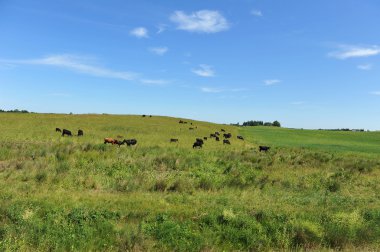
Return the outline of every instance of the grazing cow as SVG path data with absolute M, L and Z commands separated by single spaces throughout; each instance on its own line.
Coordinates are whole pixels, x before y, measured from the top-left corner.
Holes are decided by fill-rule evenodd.
M 142 114 L 142 117 L 146 117 L 145 113 L 143 116 Z
M 118 141 L 112 138 L 104 138 L 104 144 L 111 143 L 113 145 L 114 144 L 118 144 Z
M 203 137 L 204 141 L 205 140 L 209 139 L 207 137 Z
M 215 132 L 215 135 L 219 136 L 221 134 L 219 132 Z
M 181 120 L 180 119 L 179 123 L 182 124 L 185 122 Z
M 223 132 L 225 132 L 225 130 L 223 129 L 220 130 Z
M 223 142 L 223 144 L 229 144 L 230 146 L 230 141 L 226 139 L 224 139 Z
M 194 141 L 193 148 L 202 148 L 203 143 L 201 142 L 196 141 L 195 143 Z
M 223 138 L 231 138 L 232 134 L 231 136 L 231 133 L 226 133 L 222 135 L 225 137 Z
M 216 134 L 210 134 L 210 138 L 215 137 L 216 137 Z
M 261 152 L 262 151 L 267 152 L 270 148 L 271 147 L 265 146 L 259 146 L 259 151 Z
M 125 144 L 125 142 L 124 141 L 120 141 L 115 139 L 114 142 L 114 144 L 117 144 L 120 148 L 120 146 Z
M 194 128 L 192 127 L 190 127 L 189 130 L 194 130 Z
M 196 138 L 196 142 L 200 142 L 200 143 L 204 144 L 204 141 L 200 138 Z
M 185 121 L 183 123 L 185 124 L 189 123 Z
M 83 130 L 79 129 L 78 132 L 77 136 L 83 136 L 84 134 Z
M 219 137 L 215 137 L 215 140 L 218 141 L 220 140 Z
M 126 146 L 136 145 L 137 144 L 137 140 L 135 139 L 124 139 L 124 141 L 122 141 L 128 145 Z
M 193 125 L 192 121 L 190 124 Z
M 238 139 L 243 140 L 245 139 L 241 136 L 237 136 Z
M 61 129 L 60 128 L 56 128 L 55 131 L 57 132 L 61 132 Z
M 178 142 L 180 140 L 172 138 L 171 137 L 170 142 Z
M 64 135 L 72 136 L 72 135 L 71 131 L 67 130 L 68 129 L 63 129 L 62 133 L 62 137 L 66 136 Z
M 149 115 L 149 117 L 152 117 L 152 115 Z

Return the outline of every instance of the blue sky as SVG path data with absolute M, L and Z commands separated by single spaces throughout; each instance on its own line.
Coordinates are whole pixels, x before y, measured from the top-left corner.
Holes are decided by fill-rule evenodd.
M 93 1 L 56 0 L 52 1 L 0 0 L 0 108 L 7 109 L 19 108 L 37 112 L 78 113 L 149 114 L 184 117 L 222 123 L 234 123 L 249 120 L 280 121 L 285 127 L 310 128 L 351 128 L 380 129 L 380 14 L 380 2 L 376 0 L 255 0 L 129 1 L 125 0 Z

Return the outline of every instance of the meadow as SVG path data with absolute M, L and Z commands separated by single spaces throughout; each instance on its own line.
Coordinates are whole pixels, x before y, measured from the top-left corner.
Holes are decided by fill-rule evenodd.
M 0 112 L 0 251 L 179 251 L 279 251 L 329 250 L 376 251 L 380 246 L 380 154 L 380 132 L 333 132 L 286 129 L 268 127 L 237 127 L 183 119 L 194 124 L 178 124 L 180 118 L 109 115 L 17 114 Z M 231 146 L 208 138 L 202 149 L 193 149 L 192 145 L 196 137 L 208 136 L 222 128 L 232 133 Z M 105 145 L 102 139 L 120 135 L 127 138 L 136 138 L 138 142 L 134 147 Z M 55 131 L 55 127 L 84 131 L 84 137 L 63 137 Z M 267 153 L 257 151 L 259 145 L 272 146 Z M 169 138 L 179 138 L 179 143 L 170 143 Z M 245 136 L 245 141 L 235 139 L 237 135 Z

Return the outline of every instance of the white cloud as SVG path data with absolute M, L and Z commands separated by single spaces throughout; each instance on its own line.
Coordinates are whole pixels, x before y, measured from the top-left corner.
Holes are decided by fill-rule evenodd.
M 265 80 L 264 83 L 266 86 L 269 86 L 277 84 L 281 82 L 281 80 L 275 79 L 268 79 L 270 80 Z
M 204 64 L 200 64 L 198 69 L 194 69 L 191 71 L 199 76 L 206 77 L 214 77 L 215 75 L 215 73 L 212 66 Z
M 116 71 L 109 69 L 92 65 L 84 62 L 85 60 L 84 58 L 73 55 L 68 55 L 64 54 L 62 55 L 53 55 L 37 59 L 21 60 L 0 60 L 0 61 L 5 62 L 16 64 L 41 65 L 45 65 L 59 67 L 68 69 L 77 72 L 94 76 L 127 80 L 135 80 L 138 74 L 133 72 L 123 71 Z
M 362 65 L 358 65 L 357 68 L 361 70 L 371 70 L 373 66 L 370 64 L 364 64 Z
M 149 47 L 149 51 L 157 55 L 161 56 L 165 54 L 168 50 L 168 48 L 166 47 L 151 47 L 150 49 Z
M 259 10 L 253 9 L 252 11 L 251 9 L 251 13 L 250 11 L 251 15 L 253 15 L 258 17 L 262 17 L 263 15 L 261 11 Z
M 224 91 L 221 89 L 215 88 L 205 87 L 201 87 L 201 91 L 207 93 L 219 93 Z
M 140 79 L 140 82 L 144 84 L 151 85 L 155 85 L 162 86 L 170 83 L 171 82 L 167 80 L 157 79 Z
M 380 91 L 372 91 L 374 92 L 370 92 L 370 94 L 375 95 L 376 95 L 380 96 Z
M 190 14 L 187 14 L 182 11 L 175 11 L 170 17 L 171 21 L 177 24 L 177 29 L 184 30 L 192 32 L 209 33 L 214 33 L 222 31 L 229 29 L 229 24 L 225 17 L 217 11 L 207 10 L 199 10 L 201 11 L 194 12 Z
M 159 34 L 165 31 L 167 27 L 167 25 L 163 24 L 159 24 L 157 27 L 158 31 L 157 29 L 157 34 Z
M 378 55 L 380 54 L 380 48 L 379 46 L 375 46 L 363 47 L 358 46 L 340 45 L 340 50 L 332 52 L 329 53 L 328 56 L 331 57 L 344 60 L 345 59 L 351 58 L 366 57 Z
M 134 36 L 138 38 L 148 38 L 148 30 L 146 28 L 142 27 L 137 27 L 130 31 L 130 35 Z

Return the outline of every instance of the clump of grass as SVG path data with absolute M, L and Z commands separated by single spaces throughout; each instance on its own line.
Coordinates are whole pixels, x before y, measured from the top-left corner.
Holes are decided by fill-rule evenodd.
M 43 171 L 38 171 L 35 176 L 35 180 L 39 183 L 45 182 L 47 180 L 47 176 L 48 176 L 46 171 L 42 170 Z

